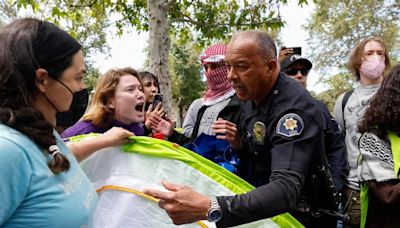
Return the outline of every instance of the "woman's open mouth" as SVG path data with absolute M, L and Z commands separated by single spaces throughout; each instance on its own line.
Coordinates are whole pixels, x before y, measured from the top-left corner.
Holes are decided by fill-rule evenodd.
M 139 103 L 135 106 L 135 110 L 139 112 L 143 112 L 144 110 L 144 103 L 142 102 L 140 103 Z

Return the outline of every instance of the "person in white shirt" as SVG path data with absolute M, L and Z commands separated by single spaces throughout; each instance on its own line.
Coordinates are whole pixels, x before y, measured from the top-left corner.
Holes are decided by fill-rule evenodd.
M 340 96 L 337 100 L 334 109 L 334 116 L 345 135 L 345 140 L 347 152 L 347 157 L 350 169 L 346 185 L 343 190 L 344 194 L 344 210 L 350 217 L 347 225 L 351 227 L 359 227 L 360 220 L 359 181 L 357 174 L 358 158 L 360 153 L 358 147 L 358 143 L 360 135 L 357 129 L 358 122 L 362 117 L 365 110 L 368 106 L 370 98 L 376 93 L 380 86 L 384 76 L 390 69 L 390 61 L 387 48 L 385 43 L 382 39 L 375 37 L 368 37 L 357 44 L 354 50 L 351 52 L 348 64 L 348 68 L 357 79 L 358 84 L 349 97 L 344 107 L 342 105 L 344 101 L 345 93 Z

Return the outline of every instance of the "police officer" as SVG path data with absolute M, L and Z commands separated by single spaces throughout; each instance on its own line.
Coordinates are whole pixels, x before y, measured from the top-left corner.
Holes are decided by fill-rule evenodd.
M 165 192 L 149 189 L 144 192 L 160 199 L 159 206 L 165 209 L 175 224 L 183 224 L 206 219 L 217 223 L 218 228 L 237 225 L 275 216 L 282 213 L 295 210 L 300 199 L 300 194 L 302 190 L 314 156 L 323 149 L 322 126 L 323 118 L 308 92 L 299 84 L 280 73 L 280 68 L 277 58 L 276 46 L 273 41 L 266 33 L 258 31 L 245 31 L 237 34 L 232 38 L 228 46 L 226 60 L 229 67 L 229 73 L 228 78 L 232 83 L 239 98 L 246 101 L 243 107 L 243 123 L 241 129 L 243 140 L 239 143 L 231 143 L 236 147 L 240 147 L 243 151 L 242 156 L 250 160 L 250 173 L 249 180 L 254 180 L 259 186 L 254 190 L 242 195 L 210 197 L 198 193 L 186 186 L 167 183 L 163 183 L 164 187 L 171 191 Z M 224 133 L 225 139 L 231 142 L 236 141 L 237 130 L 235 125 L 231 123 L 226 123 L 225 128 L 217 128 L 216 133 Z M 224 125 L 221 119 L 219 125 Z
M 323 124 L 325 145 L 325 153 L 321 154 L 327 163 L 325 164 L 326 168 L 326 173 L 320 175 L 326 175 L 325 178 L 331 183 L 320 183 L 326 186 L 322 186 L 326 191 L 330 191 L 331 195 L 325 194 L 323 197 L 325 202 L 329 200 L 331 201 L 331 205 L 324 205 L 319 201 L 319 205 L 313 205 L 324 209 L 337 210 L 337 207 L 333 208 L 333 207 L 336 202 L 337 196 L 344 185 L 349 171 L 346 154 L 346 149 L 343 136 L 337 123 L 330 113 L 328 109 L 324 103 L 316 99 L 315 100 L 316 104 L 321 112 L 323 113 L 324 120 Z M 290 54 L 283 58 L 281 62 L 281 71 L 298 82 L 306 88 L 307 85 L 308 74 L 312 67 L 312 63 L 308 59 L 296 54 Z M 336 227 L 336 218 L 332 216 L 320 216 L 319 220 L 324 222 L 323 226 L 322 224 L 317 227 Z
M 320 101 L 315 99 L 317 105 L 323 114 L 324 119 L 324 123 L 325 145 L 327 158 L 330 164 L 334 182 L 337 189 L 339 192 L 342 189 L 348 173 L 348 165 L 346 155 L 346 151 L 343 134 L 341 132 L 337 122 L 335 120 L 330 113 L 327 107 L 324 103 Z M 306 58 L 304 58 L 299 55 L 290 55 L 285 57 L 281 63 L 281 71 L 290 77 L 297 81 L 305 87 L 307 86 L 307 80 L 309 71 L 312 67 L 312 63 Z

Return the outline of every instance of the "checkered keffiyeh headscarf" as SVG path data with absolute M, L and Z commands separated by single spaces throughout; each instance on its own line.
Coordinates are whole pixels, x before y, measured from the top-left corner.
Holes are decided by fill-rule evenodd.
M 208 89 L 203 97 L 205 101 L 209 101 L 214 100 L 233 90 L 232 86 L 227 77 L 228 73 L 228 69 L 225 65 L 224 61 L 226 52 L 226 44 L 215 44 L 206 49 L 204 53 L 199 57 L 203 65 L 210 64 L 215 64 L 219 66 L 217 68 L 208 72 L 205 72 L 205 77 L 206 75 Z

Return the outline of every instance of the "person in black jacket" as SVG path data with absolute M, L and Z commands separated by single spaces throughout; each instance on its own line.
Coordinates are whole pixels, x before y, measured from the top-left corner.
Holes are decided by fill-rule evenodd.
M 332 116 L 327 107 L 324 103 L 316 99 L 315 100 L 317 105 L 323 114 L 324 118 L 324 126 L 325 142 L 326 154 L 329 161 L 334 183 L 338 190 L 341 191 L 347 176 L 349 170 L 347 161 L 346 156 L 346 149 L 343 135 L 340 130 L 338 124 Z M 307 86 L 307 79 L 308 74 L 312 67 L 312 64 L 309 60 L 298 55 L 290 55 L 283 59 L 281 63 L 281 71 L 290 77 L 297 81 L 305 87 Z
M 343 135 L 337 123 L 330 113 L 328 109 L 324 103 L 316 99 L 314 100 L 319 109 L 322 113 L 324 118 L 323 126 L 324 130 L 324 138 L 325 152 L 323 155 L 328 163 L 327 165 L 329 170 L 327 178 L 331 178 L 334 184 L 328 183 L 331 185 L 330 189 L 333 195 L 337 195 L 341 192 L 347 177 L 349 170 L 346 154 L 346 149 Z M 297 81 L 305 87 L 307 86 L 307 82 L 308 74 L 312 67 L 312 63 L 307 59 L 295 54 L 291 54 L 282 59 L 281 64 L 281 71 L 291 78 Z M 325 217 L 321 216 L 317 219 L 309 216 L 310 223 L 313 221 L 319 220 L 324 222 L 324 227 L 336 227 L 336 218 L 331 216 Z M 312 225 L 308 223 L 308 227 L 312 227 Z M 323 225 L 314 225 L 318 227 Z M 317 205 L 320 207 L 323 205 Z
M 249 159 L 249 175 L 248 180 L 254 179 L 259 187 L 242 195 L 226 196 L 206 196 L 196 192 L 186 186 L 169 183 L 163 183 L 168 192 L 151 189 L 146 189 L 145 193 L 160 199 L 159 206 L 165 209 L 175 224 L 182 224 L 207 219 L 212 222 L 216 222 L 217 227 L 229 227 L 271 217 L 286 212 L 291 212 L 297 209 L 300 201 L 301 192 L 306 188 L 306 179 L 313 168 L 312 162 L 323 149 L 323 117 L 313 99 L 303 86 L 281 73 L 274 41 L 264 32 L 251 30 L 238 33 L 233 37 L 228 45 L 226 59 L 229 71 L 228 78 L 232 83 L 239 99 L 245 101 L 242 107 L 243 114 L 238 136 L 233 126 L 229 125 L 218 133 L 225 133 L 222 137 L 231 142 L 234 147 L 240 151 L 239 156 Z

